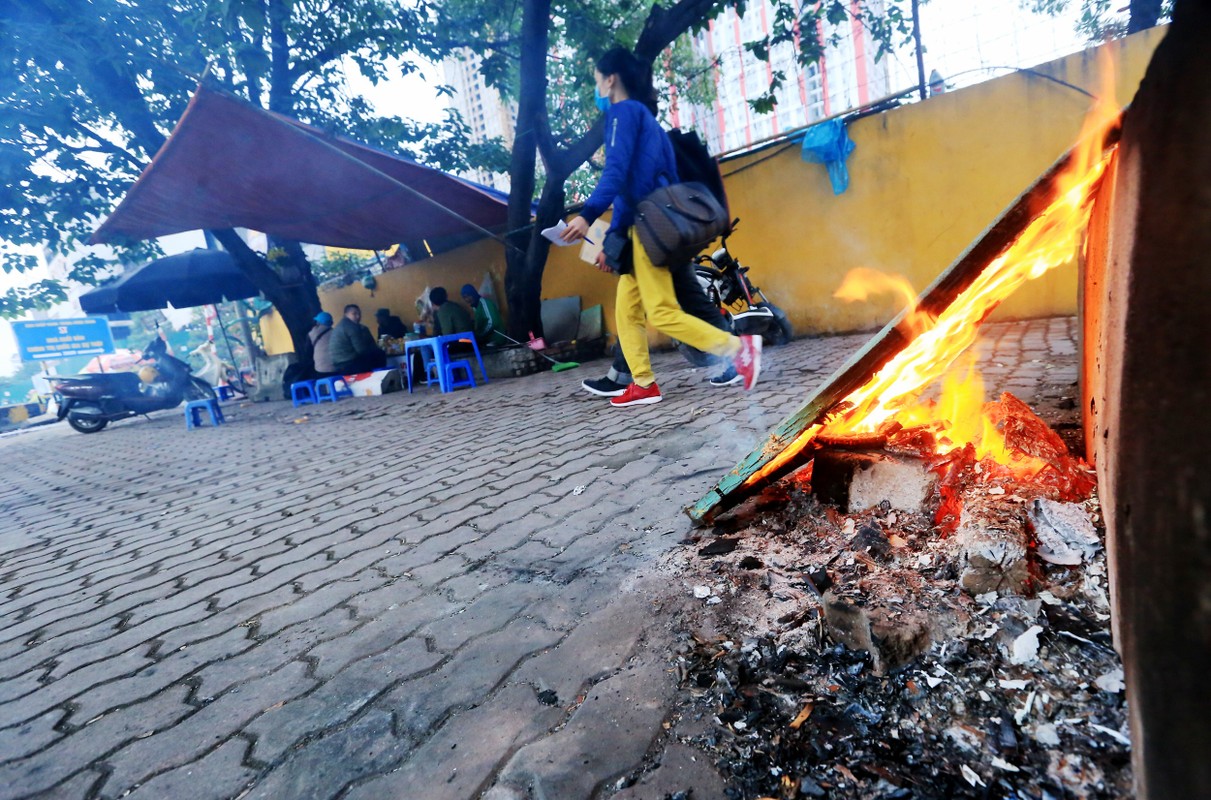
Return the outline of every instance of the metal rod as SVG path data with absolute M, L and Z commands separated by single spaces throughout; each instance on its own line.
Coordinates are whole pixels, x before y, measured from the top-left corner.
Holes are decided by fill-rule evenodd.
M 926 86 L 926 78 L 924 64 L 919 9 L 919 0 L 912 0 L 911 8 L 913 23 L 913 35 L 915 46 L 918 75 L 918 87 L 920 99 L 924 101 L 927 97 Z

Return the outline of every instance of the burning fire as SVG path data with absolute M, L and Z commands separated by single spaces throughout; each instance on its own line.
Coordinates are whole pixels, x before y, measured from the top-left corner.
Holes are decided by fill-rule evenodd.
M 950 369 L 975 341 L 979 325 L 1005 299 L 1025 283 L 1069 261 L 1076 254 L 1089 219 L 1097 188 L 1110 156 L 1104 147 L 1105 135 L 1119 120 L 1120 110 L 1113 101 L 1113 76 L 1107 64 L 1102 64 L 1103 88 L 1086 118 L 1077 147 L 1064 171 L 1055 177 L 1056 195 L 1048 207 L 1031 221 L 1016 241 L 990 264 L 935 318 L 918 308 L 917 295 L 905 279 L 864 268 L 850 271 L 835 297 L 857 301 L 875 293 L 892 291 L 907 300 L 907 308 L 898 326 L 910 342 L 871 379 L 831 409 L 823 424 L 813 425 L 746 482 L 752 485 L 776 470 L 820 437 L 851 437 L 909 428 L 929 429 L 935 440 L 934 452 L 941 455 L 973 444 L 977 461 L 991 459 L 1009 468 L 1016 477 L 1029 478 L 1046 465 L 1041 460 L 1008 451 L 1002 434 L 984 412 L 984 388 L 973 357 L 960 377 Z M 928 387 L 943 378 L 941 396 L 937 402 L 920 399 Z

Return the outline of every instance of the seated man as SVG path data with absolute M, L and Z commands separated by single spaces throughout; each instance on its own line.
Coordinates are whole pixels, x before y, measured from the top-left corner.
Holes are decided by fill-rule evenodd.
M 322 311 L 314 317 L 315 325 L 309 333 L 308 337 L 312 347 L 314 369 L 317 377 L 322 378 L 337 374 L 331 355 L 331 348 L 333 325 L 333 318 L 331 314 Z
M 490 298 L 482 297 L 471 284 L 466 284 L 461 289 L 460 293 L 463 299 L 474 311 L 474 331 L 476 338 L 480 344 L 488 346 L 502 346 L 508 343 L 503 331 L 504 327 L 498 306 Z
M 345 375 L 372 371 L 386 366 L 386 355 L 378 346 L 368 328 L 360 323 L 361 317 L 360 307 L 355 304 L 345 306 L 343 317 L 330 335 L 331 341 L 329 348 L 336 373 Z
M 392 338 L 402 338 L 407 334 L 408 329 L 399 317 L 391 314 L 388 308 L 380 308 L 374 313 L 378 324 L 378 334 L 380 338 L 384 336 Z
M 436 287 L 430 291 L 429 298 L 434 308 L 434 319 L 435 335 L 439 336 L 460 333 L 474 334 L 474 324 L 468 311 L 459 303 L 449 300 L 447 290 L 443 287 Z

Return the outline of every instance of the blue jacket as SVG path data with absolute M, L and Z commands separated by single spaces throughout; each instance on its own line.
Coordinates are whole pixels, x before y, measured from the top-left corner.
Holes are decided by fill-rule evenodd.
M 611 105 L 606 112 L 605 139 L 606 165 L 598 184 L 584 206 L 582 215 L 590 225 L 612 204 L 614 208 L 610 230 L 625 230 L 634 222 L 634 205 L 660 186 L 679 182 L 674 153 L 668 137 L 645 105 L 637 101 L 628 99 Z

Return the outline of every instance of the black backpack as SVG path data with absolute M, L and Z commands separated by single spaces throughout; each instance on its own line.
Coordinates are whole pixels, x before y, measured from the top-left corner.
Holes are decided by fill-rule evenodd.
M 730 227 L 730 210 L 717 160 L 710 153 L 696 132 L 673 129 L 667 132 L 673 148 L 679 180 L 683 183 L 700 183 L 706 186 L 727 213 Z

